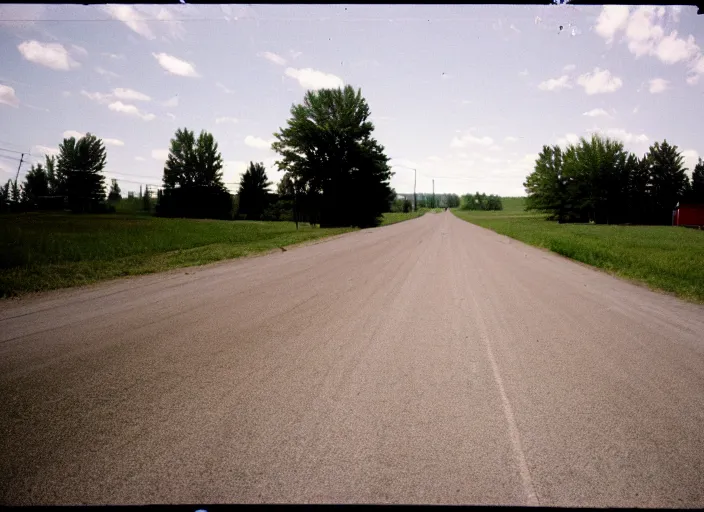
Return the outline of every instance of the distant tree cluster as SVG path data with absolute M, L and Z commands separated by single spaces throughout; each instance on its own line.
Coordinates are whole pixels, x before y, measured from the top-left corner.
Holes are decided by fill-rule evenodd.
M 110 210 L 106 202 L 103 170 L 106 164 L 106 152 L 102 140 L 89 133 L 78 139 L 74 137 L 64 139 L 59 146 L 58 156 L 46 156 L 44 164 L 40 163 L 35 164 L 26 175 L 24 183 L 18 184 L 16 180 L 7 182 L 0 190 L 0 203 L 3 211 L 20 211 L 68 208 L 75 212 L 104 212 Z
M 472 210 L 495 211 L 503 210 L 503 206 L 501 198 L 496 195 L 485 195 L 487 194 L 477 192 L 474 195 L 470 194 L 463 195 L 460 200 L 460 209 L 465 210 Z
M 545 146 L 536 161 L 534 170 L 527 178 L 524 184 L 527 194 L 527 209 L 544 212 L 560 222 L 629 223 L 642 224 L 671 224 L 673 210 L 679 202 L 704 203 L 704 163 L 700 158 L 694 170 L 691 183 L 686 173 L 681 152 L 666 141 L 654 143 L 642 158 L 626 151 L 621 142 L 594 134 L 590 139 L 582 138 L 578 143 L 570 145 L 564 150 L 559 146 Z
M 79 139 L 67 138 L 60 144 L 58 157 L 47 157 L 45 164 L 36 164 L 27 174 L 23 185 L 11 181 L 0 188 L 0 203 L 3 211 L 22 211 L 30 209 L 70 209 L 75 212 L 97 212 L 114 211 L 117 204 L 167 217 L 262 220 L 292 220 L 327 226 L 373 226 L 378 224 L 381 214 L 393 208 L 396 195 L 388 183 L 392 175 L 384 149 L 372 136 L 374 127 L 370 119 L 370 109 L 360 90 L 347 86 L 343 88 L 308 91 L 302 103 L 291 107 L 291 116 L 285 128 L 280 128 L 272 148 L 282 156 L 277 168 L 284 173 L 276 191 L 272 191 L 264 164 L 251 162 L 242 177 L 236 195 L 230 194 L 223 182 L 223 159 L 213 135 L 205 130 L 198 135 L 186 128 L 177 129 L 171 142 L 162 177 L 163 187 L 156 191 L 148 187 L 136 197 L 131 191 L 124 199 L 117 180 L 112 179 L 107 192 L 104 174 L 107 157 L 103 141 L 89 133 Z M 411 208 L 406 200 L 400 207 L 407 212 Z

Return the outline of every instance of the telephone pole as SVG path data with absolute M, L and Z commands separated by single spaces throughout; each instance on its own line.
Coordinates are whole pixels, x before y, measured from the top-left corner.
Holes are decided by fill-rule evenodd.
M 24 153 L 21 153 L 21 157 L 19 165 L 17 170 L 15 182 L 17 181 L 20 169 L 23 162 L 23 159 Z

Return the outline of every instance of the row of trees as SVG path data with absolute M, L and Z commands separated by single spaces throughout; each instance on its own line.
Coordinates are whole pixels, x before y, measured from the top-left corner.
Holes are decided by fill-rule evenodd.
M 463 195 L 460 200 L 460 209 L 465 210 L 474 210 L 495 211 L 502 210 L 503 206 L 501 198 L 496 195 L 485 195 L 487 194 L 477 192 L 473 195 L 471 194 Z
M 104 212 L 110 209 L 106 202 L 105 179 L 102 174 L 106 161 L 106 153 L 103 141 L 91 134 L 87 134 L 78 140 L 74 137 L 64 139 L 59 146 L 58 156 L 46 156 L 44 161 L 33 165 L 26 175 L 23 183 L 18 185 L 17 180 L 7 182 L 0 190 L 2 210 L 62 209 L 66 206 L 76 212 Z
M 325 89 L 307 92 L 302 103 L 291 108 L 291 116 L 285 128 L 280 128 L 272 148 L 282 156 L 277 166 L 284 174 L 276 193 L 272 192 L 263 164 L 251 162 L 241 181 L 234 207 L 238 216 L 250 219 L 279 219 L 291 217 L 324 226 L 371 226 L 377 224 L 382 213 L 389 210 L 396 193 L 388 185 L 392 174 L 383 147 L 372 136 L 374 125 L 369 121 L 370 109 L 360 91 L 347 86 L 343 89 Z M 157 214 L 167 216 L 230 218 L 233 210 L 233 200 L 222 182 L 222 159 L 212 135 L 204 131 L 198 136 L 186 128 L 178 130 L 171 142 L 163 177 L 164 187 L 157 204 Z
M 677 147 L 665 141 L 654 143 L 642 158 L 625 150 L 621 142 L 594 134 L 590 139 L 582 138 L 578 143 L 569 145 L 564 149 L 559 146 L 544 146 L 536 161 L 534 170 L 527 178 L 524 184 L 527 194 L 527 209 L 545 212 L 553 219 L 564 222 L 623 223 L 648 224 L 671 224 L 673 210 L 679 202 L 704 203 L 704 163 L 700 158 L 693 172 L 691 181 L 687 175 L 682 154 Z

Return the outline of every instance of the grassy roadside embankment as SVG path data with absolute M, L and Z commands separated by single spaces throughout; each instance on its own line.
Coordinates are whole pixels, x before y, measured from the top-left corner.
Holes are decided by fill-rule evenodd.
M 298 232 L 292 222 L 227 221 L 184 219 L 169 219 L 136 215 L 75 215 L 59 213 L 30 213 L 4 216 L 0 219 L 0 298 L 26 293 L 87 284 L 106 279 L 164 271 L 174 268 L 193 266 L 265 252 L 269 250 L 353 231 L 351 228 L 322 228 L 301 224 Z
M 521 198 L 503 199 L 505 210 L 497 212 L 485 212 L 452 210 L 459 218 L 537 247 L 541 247 L 570 258 L 599 268 L 618 276 L 646 284 L 649 288 L 666 291 L 693 302 L 704 303 L 704 231 L 667 226 L 638 226 L 563 224 L 544 220 L 544 216 L 524 211 Z
M 388 213 L 384 213 L 383 216 L 382 221 L 380 225 L 384 226 L 420 217 L 426 213 L 438 213 L 444 210 L 441 208 L 420 208 L 414 212 L 413 211 L 406 213 L 400 212 Z

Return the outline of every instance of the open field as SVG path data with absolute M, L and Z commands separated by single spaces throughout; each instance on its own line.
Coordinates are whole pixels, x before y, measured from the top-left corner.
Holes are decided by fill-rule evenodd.
M 560 224 L 544 220 L 544 216 L 523 211 L 519 201 L 504 199 L 504 211 L 494 212 L 482 212 L 454 210 L 455 215 L 462 219 L 534 246 L 545 248 L 562 255 L 607 271 L 615 275 L 643 283 L 652 288 L 673 293 L 682 298 L 697 302 L 704 302 L 704 232 L 690 229 L 665 226 L 624 226 L 612 225 Z
M 193 266 L 262 252 L 280 247 L 352 231 L 348 228 L 324 229 L 301 224 L 298 232 L 293 222 L 224 221 L 184 219 L 168 219 L 137 215 L 76 215 L 56 213 L 29 213 L 3 216 L 0 220 L 0 297 L 90 283 L 105 279 L 164 271 L 172 268 Z

